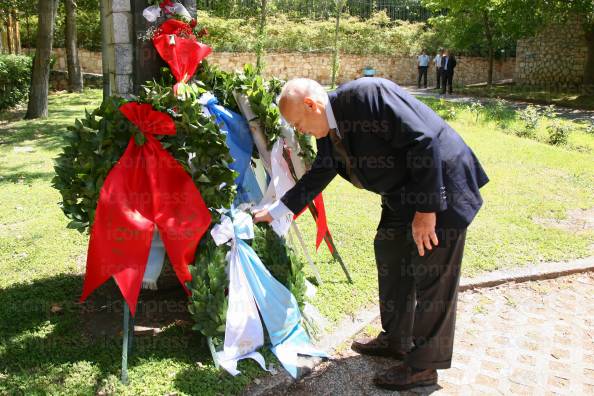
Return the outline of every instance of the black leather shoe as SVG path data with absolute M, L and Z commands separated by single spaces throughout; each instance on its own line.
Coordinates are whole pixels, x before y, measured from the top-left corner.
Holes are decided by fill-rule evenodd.
M 377 337 L 360 339 L 353 341 L 351 348 L 354 351 L 360 354 L 374 356 L 390 357 L 399 360 L 404 360 L 406 353 L 401 351 L 397 351 L 390 348 L 389 340 L 386 334 L 382 332 Z
M 385 389 L 396 391 L 401 391 L 423 386 L 431 386 L 437 384 L 438 377 L 436 369 L 423 369 L 417 370 L 405 364 L 395 366 L 391 367 L 376 375 L 373 381 L 375 386 Z

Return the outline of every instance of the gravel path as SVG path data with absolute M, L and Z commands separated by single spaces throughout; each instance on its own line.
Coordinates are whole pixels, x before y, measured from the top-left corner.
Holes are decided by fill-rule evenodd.
M 594 272 L 548 280 L 504 285 L 498 287 L 464 292 L 459 296 L 457 329 L 452 369 L 439 371 L 439 386 L 416 389 L 405 394 L 466 395 L 514 394 L 519 395 L 594 395 Z M 363 357 L 351 351 L 346 343 L 333 360 L 322 364 L 310 375 L 293 385 L 285 394 L 292 395 L 383 395 L 392 393 L 374 388 L 372 379 L 375 372 L 394 363 L 387 359 Z M 380 329 L 377 321 L 366 333 L 371 333 Z

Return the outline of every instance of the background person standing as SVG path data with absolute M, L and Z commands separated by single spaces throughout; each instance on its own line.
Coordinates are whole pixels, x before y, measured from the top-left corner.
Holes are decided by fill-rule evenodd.
M 455 57 L 446 49 L 442 58 L 442 63 L 441 61 L 442 69 L 442 82 L 441 80 L 442 89 L 441 93 L 444 94 L 446 93 L 446 86 L 447 84 L 448 93 L 452 95 L 452 87 L 454 72 L 457 63 Z
M 418 56 L 418 88 L 421 88 L 421 79 L 424 78 L 424 88 L 427 88 L 427 73 L 430 59 L 426 52 L 426 50 L 423 50 L 421 54 L 421 55 Z
M 444 50 L 440 48 L 433 60 L 436 70 L 436 89 L 440 90 L 441 72 L 441 61 Z

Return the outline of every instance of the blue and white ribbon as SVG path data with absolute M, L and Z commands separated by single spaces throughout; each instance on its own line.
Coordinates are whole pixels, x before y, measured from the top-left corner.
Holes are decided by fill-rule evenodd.
M 296 379 L 297 372 L 298 355 L 327 357 L 326 353 L 318 350 L 313 346 L 301 323 L 302 319 L 297 301 L 290 291 L 273 277 L 263 264 L 253 249 L 244 240 L 254 238 L 252 218 L 249 214 L 233 208 L 229 213 L 231 217 L 222 214 L 221 222 L 212 229 L 211 234 L 217 246 L 229 242 L 232 246 L 228 256 L 229 266 L 229 296 L 225 335 L 224 349 L 217 355 L 221 366 L 234 376 L 240 373 L 237 369 L 237 362 L 248 357 L 254 359 L 266 370 L 263 356 L 256 351 L 263 343 L 263 328 L 260 318 L 260 314 L 268 332 L 272 345 L 271 349 L 286 370 Z
M 213 116 L 219 126 L 221 131 L 226 137 L 226 142 L 234 161 L 229 167 L 239 173 L 235 181 L 238 189 L 235 204 L 237 206 L 243 203 L 258 203 L 262 198 L 262 192 L 250 163 L 254 144 L 249 127 L 244 117 L 218 104 L 217 98 L 209 92 L 202 95 L 198 102 L 203 105 L 203 112 L 208 116 Z

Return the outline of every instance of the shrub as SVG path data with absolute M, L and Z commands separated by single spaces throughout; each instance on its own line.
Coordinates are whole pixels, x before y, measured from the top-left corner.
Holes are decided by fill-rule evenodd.
M 567 143 L 569 134 L 572 130 L 572 126 L 565 124 L 558 120 L 555 120 L 552 124 L 547 127 L 547 130 L 549 134 L 548 139 L 548 143 L 552 145 L 564 145 Z
M 14 55 L 0 55 L 0 111 L 14 106 L 27 98 L 30 86 L 30 79 L 32 67 L 32 58 L 28 56 Z
M 480 115 L 481 115 L 484 109 L 484 107 L 480 102 L 476 101 L 474 103 L 473 101 L 469 107 L 470 112 L 474 115 L 475 119 L 475 123 L 478 123 Z
M 587 125 L 585 129 L 586 133 L 593 134 L 594 134 L 594 120 Z
M 534 137 L 536 132 L 540 117 L 538 111 L 536 107 L 532 105 L 528 105 L 526 108 L 518 112 L 518 115 L 523 124 L 523 127 L 517 130 L 516 134 L 521 137 Z
M 340 36 L 347 39 L 341 40 L 341 52 L 350 54 L 409 55 L 417 53 L 425 46 L 432 50 L 433 31 L 426 31 L 425 24 L 400 21 L 391 21 L 386 15 L 384 10 L 365 20 L 346 15 L 341 19 Z M 319 20 L 305 18 L 295 19 L 282 14 L 268 16 L 264 48 L 269 52 L 331 52 L 333 48 L 335 29 L 335 19 Z M 259 23 L 257 18 L 225 18 L 210 16 L 206 12 L 200 11 L 198 17 L 199 24 L 208 30 L 209 35 L 203 38 L 204 42 L 212 46 L 215 51 L 244 52 L 254 52 L 257 41 L 255 27 Z
M 555 110 L 556 109 L 554 104 L 549 105 L 544 108 L 544 113 L 545 117 L 551 119 L 555 119 L 557 116 L 557 114 Z

